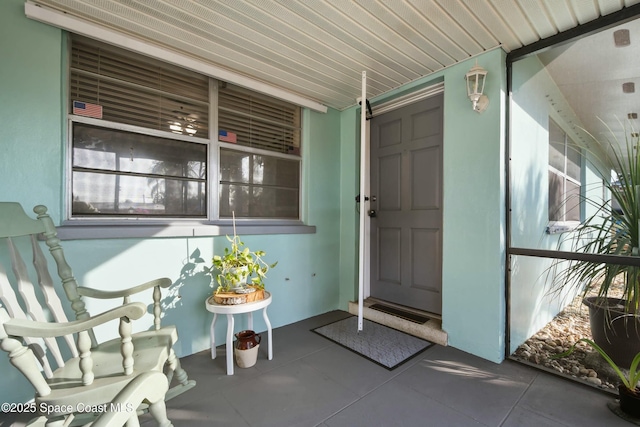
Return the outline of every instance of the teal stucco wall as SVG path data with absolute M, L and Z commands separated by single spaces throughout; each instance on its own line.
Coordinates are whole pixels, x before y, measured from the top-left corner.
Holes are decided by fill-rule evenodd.
M 0 143 L 2 150 L 0 157 L 0 173 L 2 177 L 0 188 L 0 200 L 22 200 L 28 207 L 40 203 L 59 209 L 62 188 L 59 173 L 62 162 L 62 136 L 61 85 L 60 72 L 62 61 L 62 31 L 24 18 L 24 1 L 10 0 L 0 3 L 0 124 Z
M 477 58 L 477 63 L 488 71 L 485 91 L 491 103 L 482 115 L 474 112 L 466 95 L 464 75 L 475 63 L 475 59 L 450 67 L 445 75 L 445 105 L 444 184 L 443 270 L 443 328 L 448 333 L 450 345 L 495 362 L 500 362 L 504 359 L 505 304 L 505 254 L 506 250 L 505 229 L 505 149 L 506 138 L 504 134 L 506 85 L 505 56 L 503 50 L 493 50 Z

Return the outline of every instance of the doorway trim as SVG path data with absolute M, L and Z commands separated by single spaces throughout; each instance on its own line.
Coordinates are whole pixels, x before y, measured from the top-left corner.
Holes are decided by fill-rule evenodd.
M 373 105 L 372 109 L 375 109 L 374 115 L 384 114 L 385 113 L 419 101 L 444 92 L 444 82 L 440 82 L 423 88 L 401 96 L 388 101 Z

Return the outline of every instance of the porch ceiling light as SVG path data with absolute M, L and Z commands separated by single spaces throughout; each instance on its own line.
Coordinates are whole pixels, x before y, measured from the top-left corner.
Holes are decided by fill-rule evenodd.
M 481 113 L 486 109 L 489 103 L 488 97 L 483 94 L 487 71 L 476 63 L 477 64 L 468 71 L 465 76 L 467 87 L 467 93 L 469 98 L 472 103 L 474 111 Z

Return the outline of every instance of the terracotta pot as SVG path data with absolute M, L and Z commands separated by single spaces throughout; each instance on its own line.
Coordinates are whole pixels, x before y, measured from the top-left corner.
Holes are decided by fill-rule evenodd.
M 635 392 L 631 391 L 623 385 L 619 385 L 619 389 L 620 409 L 625 413 L 635 418 L 640 418 L 640 389 L 636 387 Z
M 582 302 L 589 307 L 590 324 L 593 341 L 601 347 L 619 367 L 628 368 L 636 354 L 640 352 L 640 319 L 627 315 L 624 311 L 624 300 L 615 298 L 586 297 Z

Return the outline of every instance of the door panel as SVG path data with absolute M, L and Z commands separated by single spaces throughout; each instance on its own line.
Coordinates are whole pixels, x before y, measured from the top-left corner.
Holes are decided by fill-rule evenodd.
M 383 228 L 378 231 L 380 254 L 379 270 L 377 276 L 386 283 L 391 284 L 401 284 L 401 261 L 400 257 L 401 251 L 401 228 Z
M 371 296 L 404 305 L 436 313 L 441 313 L 442 215 L 442 109 L 443 95 L 435 96 L 375 117 L 371 121 L 371 208 L 377 212 L 371 219 L 371 277 L 370 282 Z
M 402 135 L 402 120 L 393 120 L 388 122 L 381 124 L 379 131 L 381 136 L 380 141 L 380 147 L 386 147 L 400 144 Z
M 401 154 L 395 153 L 378 159 L 378 169 L 380 172 L 380 176 L 377 194 L 377 201 L 379 209 L 387 211 L 401 211 L 401 180 L 402 158 Z
M 423 259 L 440 259 L 439 249 L 441 240 L 440 235 L 440 230 L 434 229 L 413 229 L 412 232 L 411 248 L 412 260 L 412 287 L 438 293 L 440 290 L 437 286 L 440 282 L 441 270 L 437 267 L 433 268 L 429 263 L 425 263 Z
M 411 206 L 412 210 L 440 210 L 440 191 L 441 186 L 440 181 L 441 172 L 440 167 L 440 160 L 442 157 L 440 147 L 436 146 L 414 151 L 411 154 L 411 170 L 412 174 L 411 189 Z M 424 185 L 424 183 L 431 183 L 434 185 Z

